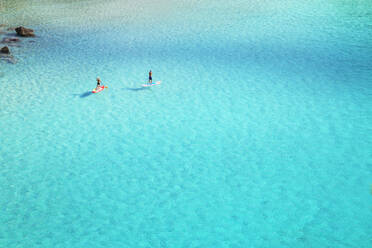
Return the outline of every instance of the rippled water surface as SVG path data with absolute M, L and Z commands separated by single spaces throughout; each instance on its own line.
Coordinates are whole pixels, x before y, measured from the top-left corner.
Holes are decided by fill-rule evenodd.
M 17 46 L 10 46 L 16 65 L 0 60 L 0 247 L 308 247 L 371 247 L 372 213 L 372 99 L 372 5 L 366 1 L 260 1 L 256 0 L 206 1 L 134 1 L 0 0 L 0 32 L 0 39 L 11 36 L 7 28 L 22 25 L 35 29 L 36 38 L 23 38 Z M 98 75 L 109 88 L 97 94 L 91 93 Z M 161 85 L 142 88 L 150 68 L 155 82 L 161 80 Z

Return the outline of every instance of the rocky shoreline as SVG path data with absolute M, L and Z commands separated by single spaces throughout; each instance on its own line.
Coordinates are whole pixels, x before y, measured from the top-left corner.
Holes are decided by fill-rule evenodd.
M 35 37 L 34 30 L 20 26 L 15 28 L 11 27 L 8 27 L 4 24 L 0 24 L 0 38 L 3 38 L 0 42 L 0 60 L 3 61 L 13 64 L 15 64 L 16 60 L 13 55 L 12 56 L 11 49 L 8 47 L 20 47 L 21 45 L 19 44 L 24 38 Z M 1 36 L 6 36 L 4 37 Z

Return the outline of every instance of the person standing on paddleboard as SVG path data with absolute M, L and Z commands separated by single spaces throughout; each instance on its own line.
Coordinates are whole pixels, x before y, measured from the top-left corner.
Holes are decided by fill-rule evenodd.
M 150 69 L 149 76 L 149 82 L 147 83 L 152 84 L 152 72 Z
M 99 89 L 101 86 L 101 81 L 99 77 L 97 77 L 96 81 L 97 79 L 97 85 L 96 89 Z

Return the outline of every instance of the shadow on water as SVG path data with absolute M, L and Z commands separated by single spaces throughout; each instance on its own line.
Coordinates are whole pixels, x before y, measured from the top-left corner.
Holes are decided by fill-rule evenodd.
M 81 94 L 72 94 L 75 96 L 79 96 L 81 98 L 85 98 L 93 94 L 91 91 L 86 91 L 88 92 L 85 92 Z
M 124 90 L 137 91 L 147 90 L 148 88 L 149 87 L 144 87 L 134 88 L 130 88 L 126 87 L 128 88 L 123 88 Z

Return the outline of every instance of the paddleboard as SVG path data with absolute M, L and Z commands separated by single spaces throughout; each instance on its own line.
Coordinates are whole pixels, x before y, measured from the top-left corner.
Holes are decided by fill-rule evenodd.
M 91 91 L 93 92 L 91 93 L 96 93 L 100 92 L 105 89 L 105 86 L 104 85 L 98 88 L 99 89 L 95 88 Z
M 152 83 L 148 84 L 150 83 L 142 84 L 142 87 L 148 87 L 156 85 L 160 85 L 161 83 L 161 81 L 156 81 L 158 82 Z

